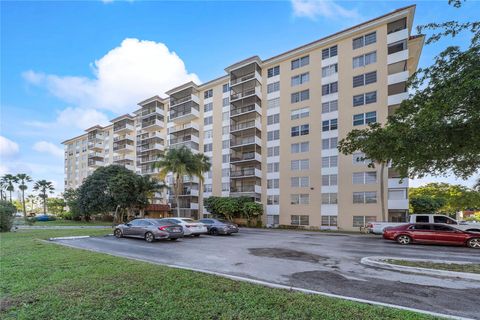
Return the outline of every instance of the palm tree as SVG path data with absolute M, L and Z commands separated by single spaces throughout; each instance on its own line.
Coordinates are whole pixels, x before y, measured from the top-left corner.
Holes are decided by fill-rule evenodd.
M 203 192 L 204 174 L 209 171 L 210 171 L 212 164 L 211 166 L 210 158 L 204 154 L 203 153 L 199 153 L 194 155 L 195 167 L 195 174 L 199 179 L 199 191 L 202 196 L 202 201 L 203 199 Z M 202 213 L 203 215 L 203 210 Z
M 29 202 L 31 207 L 31 213 L 34 210 L 36 202 L 37 202 L 37 196 L 36 196 L 32 194 L 31 194 L 27 196 L 27 202 Z
M 196 167 L 194 157 L 192 151 L 183 145 L 181 148 L 170 148 L 163 157 L 158 160 L 154 166 L 160 169 L 158 175 L 159 179 L 164 181 L 169 172 L 173 174 L 173 186 L 176 205 L 177 216 L 180 217 L 180 210 L 179 195 L 181 194 L 183 187 L 183 177 L 186 176 L 193 177 L 196 173 Z
M 25 193 L 25 189 L 26 191 L 28 187 L 26 183 L 32 181 L 31 177 L 26 174 L 22 173 L 21 174 L 17 174 L 17 178 L 19 182 L 19 189 L 21 190 L 22 196 L 22 201 L 24 216 L 25 220 L 27 218 L 26 213 Z
M 138 184 L 139 193 L 144 205 L 141 209 L 141 216 L 144 217 L 144 212 L 143 207 L 153 202 L 150 200 L 154 198 L 156 192 L 169 188 L 165 183 L 160 181 L 153 177 L 147 175 L 145 176 L 140 176 Z
M 6 174 L 1 178 L 2 182 L 6 185 L 6 190 L 9 191 L 10 197 L 10 201 L 12 204 L 12 193 L 15 189 L 14 188 L 14 183 L 17 183 L 18 181 L 17 176 L 10 174 Z
M 2 180 L 4 179 L 0 179 L 0 200 L 6 200 L 6 191 L 7 185 L 5 181 Z
M 48 195 L 47 193 L 53 193 L 54 189 L 52 182 L 51 182 L 44 180 L 40 180 L 36 182 L 35 183 L 33 189 L 33 190 L 38 191 L 39 191 L 39 197 L 42 198 L 43 202 L 43 213 L 46 214 L 46 206 Z

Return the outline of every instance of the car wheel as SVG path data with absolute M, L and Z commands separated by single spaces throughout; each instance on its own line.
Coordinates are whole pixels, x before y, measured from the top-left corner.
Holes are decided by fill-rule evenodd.
M 215 228 L 214 228 L 210 230 L 210 234 L 216 236 L 220 235 L 219 234 L 218 230 Z
M 122 231 L 119 229 L 115 229 L 114 234 L 114 236 L 118 238 L 122 238 L 123 236 Z
M 148 231 L 145 235 L 145 241 L 149 242 L 150 243 L 154 241 L 155 239 L 153 233 L 149 232 Z
M 399 244 L 406 245 L 410 244 L 412 241 L 411 237 L 407 235 L 401 235 L 397 237 L 396 240 Z
M 468 247 L 478 249 L 480 249 L 480 238 L 471 238 L 473 239 L 469 239 L 467 242 Z

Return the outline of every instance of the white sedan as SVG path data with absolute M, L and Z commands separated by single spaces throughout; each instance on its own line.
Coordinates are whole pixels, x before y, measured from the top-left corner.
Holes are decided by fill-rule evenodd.
M 198 237 L 202 234 L 207 234 L 208 231 L 206 226 L 202 223 L 201 222 L 197 222 L 190 218 L 177 217 L 173 218 L 166 218 L 161 220 L 166 220 L 169 222 L 182 226 L 184 234 L 184 236 L 193 236 Z

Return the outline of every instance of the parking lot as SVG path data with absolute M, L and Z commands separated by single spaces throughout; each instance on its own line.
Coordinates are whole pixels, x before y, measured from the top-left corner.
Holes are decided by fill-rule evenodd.
M 241 229 L 240 233 L 229 236 L 203 236 L 199 238 L 184 238 L 177 241 L 160 241 L 149 244 L 140 239 L 118 239 L 112 236 L 58 241 L 70 246 L 159 263 L 217 272 L 335 294 L 393 304 L 435 312 L 471 318 L 479 318 L 480 307 L 480 282 L 416 275 L 374 268 L 360 264 L 360 259 L 369 256 L 401 257 L 480 262 L 480 251 L 463 247 L 434 246 L 420 245 L 401 246 L 393 242 L 383 240 L 380 236 L 349 234 L 325 233 L 301 231 Z

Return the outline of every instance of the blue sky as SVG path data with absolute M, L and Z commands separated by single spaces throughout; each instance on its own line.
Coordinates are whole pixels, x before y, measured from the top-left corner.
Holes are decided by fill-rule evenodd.
M 203 82 L 222 75 L 226 66 L 252 55 L 266 58 L 415 2 L 409 1 L 351 1 L 321 2 L 309 0 L 258 2 L 251 1 L 173 2 L 112 1 L 18 2 L 1 2 L 1 152 L 0 173 L 24 171 L 36 178 L 53 180 L 59 190 L 63 189 L 63 154 L 61 141 L 79 134 L 90 124 L 104 122 L 119 114 L 134 110 L 135 103 L 191 79 Z M 418 1 L 414 25 L 449 20 L 472 21 L 480 17 L 480 2 L 467 1 L 461 9 L 455 9 L 443 1 Z M 420 66 L 429 65 L 436 54 L 449 43 L 466 46 L 469 38 L 464 36 L 425 47 L 420 62 Z M 473 180 L 461 181 L 449 176 L 440 180 L 471 185 Z M 415 185 L 434 180 L 429 178 L 411 182 Z

